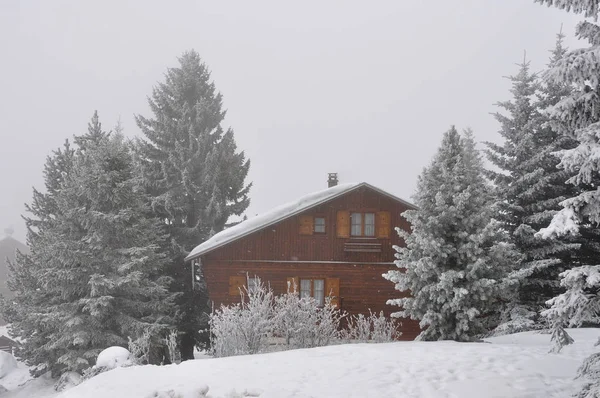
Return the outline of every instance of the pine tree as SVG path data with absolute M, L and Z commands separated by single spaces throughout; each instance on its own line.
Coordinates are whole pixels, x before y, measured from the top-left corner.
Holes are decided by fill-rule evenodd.
M 538 315 L 547 301 L 559 292 L 558 275 L 569 263 L 571 254 L 578 244 L 564 239 L 543 239 L 535 235 L 537 231 L 548 224 L 551 218 L 560 208 L 559 204 L 573 189 L 565 182 L 569 176 L 566 171 L 557 169 L 559 160 L 554 153 L 573 145 L 572 140 L 548 127 L 543 127 L 546 121 L 540 112 L 540 107 L 555 104 L 568 89 L 563 85 L 540 85 L 535 74 L 529 73 L 529 62 L 524 61 L 519 66 L 519 74 L 509 77 L 512 83 L 513 100 L 497 103 L 506 112 L 493 114 L 501 126 L 500 134 L 505 141 L 500 145 L 488 143 L 487 157 L 500 171 L 487 171 L 496 187 L 498 212 L 496 218 L 501 222 L 521 256 L 519 268 L 509 277 L 519 281 L 518 288 L 504 310 L 503 324 L 498 332 L 515 332 L 543 326 L 543 321 Z M 564 53 L 561 34 L 558 41 L 550 63 L 556 63 Z
M 16 297 L 7 300 L 3 297 L 1 309 L 3 316 L 10 324 L 10 335 L 27 339 L 18 349 L 19 358 L 25 358 L 28 364 L 36 367 L 31 371 L 36 376 L 42 374 L 56 362 L 61 354 L 51 348 L 41 349 L 53 334 L 58 333 L 60 325 L 57 319 L 40 315 L 49 313 L 51 294 L 43 288 L 43 281 L 40 277 L 40 271 L 49 255 L 45 245 L 45 231 L 52 229 L 63 214 L 56 201 L 62 185 L 73 169 L 74 152 L 68 139 L 63 146 L 48 156 L 44 167 L 45 193 L 34 189 L 32 203 L 26 205 L 26 210 L 30 215 L 24 217 L 27 228 L 27 242 L 30 253 L 17 253 L 15 262 L 9 264 L 10 273 L 7 283 Z
M 547 72 L 546 79 L 554 84 L 571 86 L 570 94 L 546 110 L 553 130 L 576 139 L 575 148 L 562 150 L 559 154 L 560 162 L 559 167 L 574 175 L 567 181 L 578 188 L 575 195 L 561 202 L 562 208 L 553 218 L 549 226 L 541 231 L 541 236 L 548 237 L 570 235 L 587 238 L 577 256 L 580 265 L 562 273 L 562 284 L 567 290 L 551 301 L 552 307 L 546 314 L 556 325 L 553 336 L 556 346 L 571 342 L 561 331 L 563 322 L 578 326 L 584 322 L 600 323 L 597 309 L 600 305 L 598 290 L 600 286 L 598 254 L 599 241 L 595 240 L 600 220 L 600 192 L 597 188 L 600 181 L 600 165 L 597 158 L 600 148 L 600 61 L 597 56 L 600 46 L 600 25 L 585 21 L 578 24 L 576 31 L 578 38 L 589 40 L 591 47 L 568 52 Z M 598 0 L 535 0 L 540 3 L 583 14 L 587 17 L 598 18 L 599 4 Z M 600 360 L 596 353 L 586 360 L 580 370 L 580 376 L 592 378 L 579 393 L 578 397 L 592 397 L 600 395 L 600 381 L 597 370 Z
M 412 234 L 406 234 L 398 231 L 407 244 L 405 248 L 396 247 L 397 266 L 400 270 L 389 271 L 383 277 L 395 283 L 396 289 L 402 292 L 411 292 L 410 296 L 389 301 L 388 304 L 401 306 L 403 310 L 393 315 L 399 317 L 409 317 L 420 321 L 420 325 L 424 329 L 419 338 L 425 340 L 451 339 L 461 341 L 471 340 L 477 335 L 487 331 L 486 317 L 495 311 L 502 292 L 507 288 L 501 283 L 515 260 L 511 246 L 504 242 L 505 236 L 499 231 L 498 223 L 491 219 L 489 188 L 484 178 L 482 163 L 470 133 L 461 136 L 453 126 L 444 136 L 440 147 L 431 164 L 419 177 L 415 199 L 418 210 L 409 210 L 403 214 L 411 224 Z
M 8 311 L 15 322 L 14 332 L 25 339 L 23 352 L 29 364 L 38 366 L 41 371 L 50 370 L 55 376 L 67 370 L 80 372 L 94 364 L 98 353 L 109 346 L 126 345 L 129 337 L 136 338 L 146 332 L 158 337 L 172 325 L 170 315 L 173 311 L 173 298 L 168 289 L 170 278 L 161 274 L 167 260 L 158 247 L 163 239 L 161 223 L 150 214 L 147 200 L 136 169 L 132 152 L 120 134 L 111 135 L 103 132 L 96 113 L 89 126 L 88 134 L 74 138 L 78 148 L 73 152 L 68 173 L 62 174 L 56 169 L 47 174 L 47 186 L 54 188 L 50 198 L 56 215 L 47 224 L 44 219 L 49 206 L 44 206 L 44 215 L 36 218 L 37 226 L 30 231 L 31 256 L 21 256 L 14 267 L 17 272 L 13 284 L 18 288 L 16 297 Z M 62 175 L 57 183 L 49 175 Z M 56 156 L 48 165 L 53 166 L 61 156 Z
M 165 221 L 166 231 L 170 238 L 170 257 L 168 273 L 175 279 L 173 290 L 181 294 L 178 301 L 178 328 L 181 337 L 180 348 L 182 360 L 193 359 L 193 347 L 203 343 L 199 331 L 208 327 L 208 296 L 201 272 L 196 277 L 199 283 L 192 285 L 190 264 L 185 264 L 183 259 L 194 247 L 225 228 L 231 216 L 240 216 L 249 205 L 248 193 L 251 186 L 244 184 L 250 166 L 243 152 L 237 152 L 232 129 L 224 132 L 221 126 L 225 113 L 222 109 L 222 97 L 215 89 L 206 66 L 194 50 L 183 54 L 179 59 L 179 67 L 168 69 L 165 82 L 159 83 L 149 101 L 154 118 L 137 117 L 137 122 L 146 139 L 138 141 L 137 150 L 140 161 L 144 165 L 145 180 L 152 202 L 152 208 L 157 217 Z

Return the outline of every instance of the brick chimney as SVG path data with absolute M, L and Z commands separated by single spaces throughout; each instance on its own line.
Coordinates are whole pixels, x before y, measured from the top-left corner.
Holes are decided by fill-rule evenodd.
M 338 177 L 337 173 L 328 173 L 328 187 L 330 188 L 336 186 L 338 183 Z

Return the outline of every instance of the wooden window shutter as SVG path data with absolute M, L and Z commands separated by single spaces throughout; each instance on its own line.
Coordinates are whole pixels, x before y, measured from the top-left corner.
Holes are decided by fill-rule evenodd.
M 391 219 L 390 212 L 386 211 L 382 211 L 377 213 L 376 227 L 377 231 L 377 238 L 390 238 L 391 232 Z
M 288 292 L 288 288 L 290 293 L 298 292 L 300 287 L 299 286 L 299 278 L 297 277 L 288 277 L 287 280 L 286 289 L 286 293 Z
M 245 286 L 246 282 L 246 276 L 230 276 L 229 279 L 229 295 L 234 296 L 239 296 L 240 294 L 240 288 L 243 293 L 244 291 L 243 287 Z
M 327 278 L 325 281 L 325 295 L 331 298 L 331 303 L 334 307 L 339 308 L 340 304 L 340 287 L 339 278 Z
M 299 224 L 300 226 L 299 231 L 300 235 L 312 235 L 313 233 L 314 227 L 313 222 L 314 224 L 314 218 L 311 216 L 301 215 L 303 216 L 299 216 Z
M 337 224 L 336 222 L 337 237 L 342 238 L 350 238 L 350 215 L 348 211 L 341 210 L 337 212 Z

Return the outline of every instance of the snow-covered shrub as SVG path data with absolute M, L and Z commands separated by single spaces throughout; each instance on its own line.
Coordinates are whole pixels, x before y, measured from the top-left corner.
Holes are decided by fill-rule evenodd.
M 378 315 L 369 310 L 369 317 L 362 314 L 355 316 L 349 316 L 347 329 L 344 334 L 344 338 L 358 342 L 368 342 L 370 341 L 378 343 L 389 342 L 394 341 L 397 336 L 399 336 L 398 327 L 395 319 L 385 317 L 382 310 Z
M 543 321 L 535 321 L 539 318 L 538 313 L 525 306 L 520 305 L 516 305 L 504 314 L 499 324 L 488 336 L 497 336 L 517 333 L 527 331 L 542 329 L 544 325 Z
M 213 354 L 217 357 L 246 354 L 253 354 L 264 351 L 268 345 L 273 328 L 273 301 L 274 297 L 272 289 L 264 284 L 256 277 L 256 286 L 249 290 L 244 288 L 244 292 L 240 292 L 242 302 L 228 307 L 224 306 L 213 312 L 210 318 L 210 327 L 212 335 L 212 346 Z
M 301 319 L 305 316 L 301 308 L 299 301 L 299 295 L 296 293 L 291 291 L 288 285 L 288 292 L 282 295 L 275 297 L 274 308 L 274 335 L 284 338 L 285 344 L 286 346 L 290 346 L 294 337 L 298 332 L 298 328 L 302 323 Z
M 325 346 L 330 344 L 341 337 L 340 326 L 341 321 L 346 315 L 331 303 L 332 298 L 328 297 L 325 300 L 325 305 L 322 307 L 317 307 L 317 316 L 316 323 L 313 328 L 314 332 L 311 337 L 309 347 L 316 347 Z
M 577 374 L 577 378 L 581 378 L 586 381 L 581 390 L 575 396 L 578 398 L 596 398 L 600 396 L 600 353 L 595 353 L 586 358 L 578 370 Z
M 218 357 L 245 354 L 251 354 L 268 351 L 270 337 L 278 336 L 285 338 L 285 346 L 289 348 L 307 348 L 327 345 L 340 337 L 340 323 L 345 314 L 333 305 L 328 297 L 322 307 L 314 298 L 300 298 L 298 294 L 290 291 L 286 294 L 274 297 L 272 289 L 266 286 L 257 278 L 256 286 L 249 291 L 244 288 L 245 294 L 241 293 L 242 303 L 223 307 L 214 311 L 210 319 L 212 350 L 214 355 Z
M 371 332 L 371 325 L 370 318 L 365 316 L 364 314 L 359 314 L 356 316 L 352 316 L 348 318 L 348 322 L 347 329 L 345 332 L 345 337 L 350 340 L 358 342 L 368 342 L 370 338 Z
M 239 323 L 241 316 L 241 306 L 237 304 L 229 306 L 223 306 L 219 309 L 214 311 L 211 315 L 210 321 L 211 339 L 211 346 L 212 354 L 216 357 L 223 357 L 242 354 L 246 353 L 241 348 L 241 337 L 239 331 Z
M 148 363 L 151 345 L 151 335 L 149 330 L 145 330 L 141 336 L 134 340 L 130 337 L 128 337 L 128 349 L 131 354 L 131 360 L 136 364 L 144 364 Z
M 572 327 L 579 327 L 585 323 L 589 323 L 596 324 L 600 323 L 600 296 L 594 293 L 600 286 L 600 266 L 596 265 L 592 266 L 587 265 L 574 268 L 561 273 L 561 285 L 566 291 L 546 303 L 552 307 L 542 312 L 542 315 L 548 319 L 552 326 L 552 352 L 559 352 L 564 345 L 572 344 L 573 340 L 563 328 L 567 326 Z
M 180 353 L 178 349 L 177 340 L 177 333 L 175 330 L 171 330 L 167 336 L 164 340 L 164 343 L 168 350 L 169 356 L 171 363 L 181 363 L 181 357 Z
M 132 356 L 131 352 L 127 349 L 123 347 L 118 346 L 114 346 L 104 349 L 98 356 L 96 362 L 96 367 L 105 367 L 109 369 L 113 369 L 118 367 L 129 366 L 132 364 Z
M 383 311 L 382 311 L 377 315 L 371 312 L 370 316 L 372 325 L 373 325 L 372 330 L 371 340 L 376 343 L 392 342 L 401 334 L 398 330 L 396 319 L 388 318 L 384 316 Z
M 557 322 L 551 329 L 551 347 L 550 352 L 559 353 L 564 346 L 574 343 L 573 339 L 567 332 L 561 322 Z
M 275 302 L 274 317 L 273 321 L 275 334 L 285 338 L 285 343 L 288 347 L 299 348 L 305 348 L 309 346 L 312 334 L 315 330 L 311 330 L 317 321 L 317 315 L 318 303 L 312 298 L 300 298 L 298 293 L 292 291 L 275 298 Z
M 272 333 L 273 300 L 274 296 L 272 289 L 264 285 L 259 278 L 256 278 L 256 284 L 252 289 L 246 290 L 247 300 L 242 295 L 240 327 L 240 334 L 242 338 L 242 342 L 246 348 L 249 354 L 261 352 L 268 344 L 268 339 Z
M 284 338 L 286 346 L 291 346 L 292 340 L 301 332 L 300 328 L 303 323 L 303 318 L 308 317 L 308 313 L 303 310 L 298 293 L 291 291 L 288 286 L 288 292 L 275 298 L 274 307 L 274 335 Z
M 102 351 L 98 356 L 95 365 L 86 369 L 83 371 L 82 380 L 87 380 L 107 371 L 120 367 L 126 367 L 134 365 L 138 363 L 128 349 L 118 346 L 112 346 Z
M 330 303 L 332 299 L 326 298 L 324 306 L 319 306 L 318 301 L 310 297 L 300 298 L 295 289 L 289 289 L 287 293 L 275 298 L 274 309 L 274 317 L 273 321 L 275 334 L 285 338 L 286 345 L 291 348 L 307 348 L 327 345 L 341 336 L 339 330 L 341 319 L 346 315 Z
M 97 366 L 93 366 L 88 368 L 83 371 L 82 376 L 82 380 L 84 381 L 92 378 L 100 374 L 110 370 L 109 368 L 101 366 Z
M 62 374 L 54 386 L 54 390 L 58 392 L 65 390 L 78 385 L 82 383 L 84 379 L 79 373 L 73 371 L 69 371 Z

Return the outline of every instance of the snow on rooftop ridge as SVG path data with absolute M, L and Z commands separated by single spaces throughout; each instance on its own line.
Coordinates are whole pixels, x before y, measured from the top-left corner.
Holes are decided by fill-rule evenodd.
M 194 248 L 186 258 L 185 261 L 246 235 L 259 229 L 279 221 L 320 203 L 333 198 L 358 186 L 365 183 L 346 183 L 308 194 L 295 201 L 284 204 L 274 208 L 262 214 L 242 222 L 230 228 L 224 230 L 216 234 L 212 237 Z

